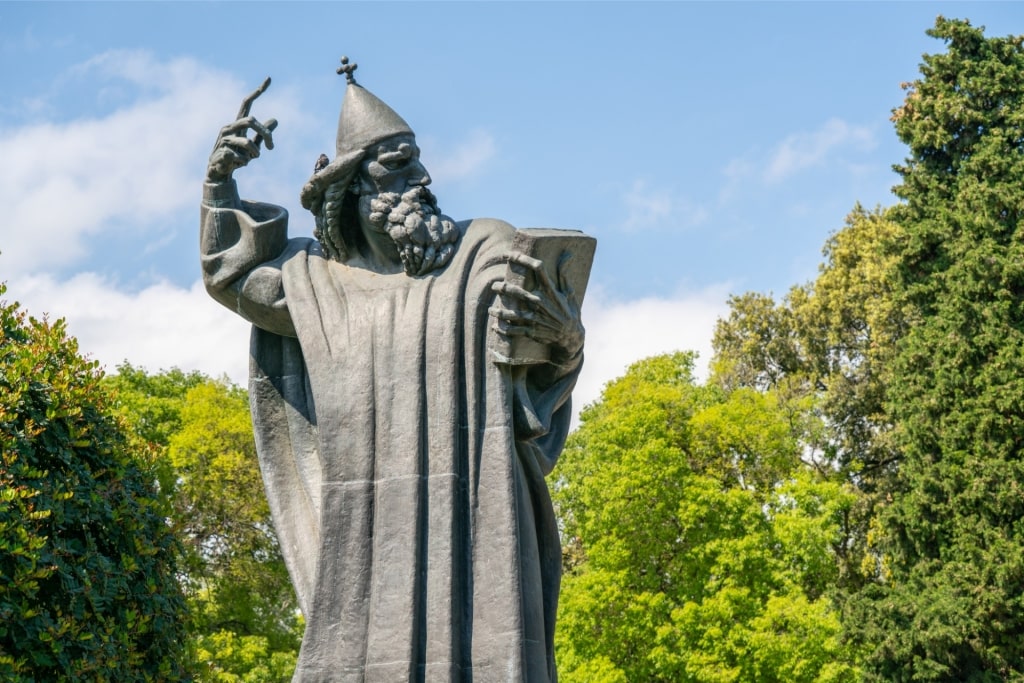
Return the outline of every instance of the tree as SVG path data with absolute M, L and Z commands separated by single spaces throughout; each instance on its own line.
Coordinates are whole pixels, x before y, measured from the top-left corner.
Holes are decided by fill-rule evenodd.
M 207 380 L 187 391 L 181 414 L 181 428 L 170 438 L 169 457 L 178 475 L 175 510 L 190 559 L 189 591 L 202 605 L 200 631 L 232 630 L 242 636 L 257 635 L 267 638 L 271 651 L 295 650 L 298 606 L 274 532 L 258 466 L 246 391 Z
M 150 455 L 145 444 L 129 437 L 109 412 L 97 365 L 80 357 L 75 339 L 67 337 L 63 321 L 50 323 L 29 317 L 14 304 L 0 303 L 0 676 L 5 681 L 185 681 L 183 662 L 184 601 L 176 577 L 177 544 L 164 519 L 154 486 Z
M 561 678 L 565 681 L 727 681 L 853 681 L 856 670 L 838 640 L 839 621 L 823 593 L 838 571 L 832 553 L 841 533 L 840 521 L 853 496 L 840 484 L 825 480 L 804 464 L 788 416 L 775 395 L 742 388 L 726 393 L 713 386 L 696 386 L 692 377 L 693 354 L 678 354 L 643 360 L 606 388 L 602 400 L 584 411 L 580 429 L 572 436 L 560 463 L 554 496 L 565 528 L 567 571 L 563 581 L 557 636 Z
M 779 304 L 770 295 L 748 293 L 730 298 L 730 315 L 717 323 L 713 344 L 715 352 L 711 381 L 727 391 L 742 387 L 773 392 L 785 408 L 792 428 L 800 441 L 803 460 L 824 477 L 850 484 L 857 497 L 843 521 L 843 543 L 834 547 L 840 573 L 832 596 L 840 602 L 873 578 L 878 560 L 867 545 L 877 503 L 889 493 L 900 453 L 893 440 L 893 424 L 884 402 L 897 341 L 906 329 L 903 312 L 894 299 L 896 253 L 903 233 L 887 209 L 866 210 L 858 204 L 846 218 L 845 225 L 827 238 L 818 277 L 811 283 L 793 287 Z
M 779 304 L 771 296 L 752 292 L 730 298 L 730 315 L 717 323 L 713 340 L 715 372 L 711 380 L 726 389 L 741 387 L 775 391 L 788 400 L 793 415 L 819 416 L 820 426 L 809 420 L 803 437 L 804 445 L 826 461 L 839 467 L 865 491 L 877 489 L 876 478 L 887 476 L 898 456 L 890 440 L 891 422 L 884 407 L 888 367 L 905 324 L 894 299 L 895 253 L 902 232 L 887 210 L 867 211 L 858 204 L 846 218 L 845 225 L 827 239 L 818 276 L 812 283 L 793 287 Z
M 903 201 L 891 211 L 903 234 L 897 259 L 894 301 L 907 323 L 894 358 L 887 387 L 887 404 L 901 458 L 889 493 L 891 500 L 879 516 L 876 550 L 883 561 L 881 578 L 849 606 L 850 636 L 871 647 L 869 669 L 878 680 L 1004 680 L 1024 677 L 1024 518 L 1024 237 L 1021 222 L 1024 206 L 1024 37 L 989 38 L 968 22 L 939 18 L 928 34 L 947 43 L 947 52 L 924 56 L 920 78 L 906 85 L 907 96 L 893 117 L 898 135 L 909 147 L 910 157 L 896 168 L 902 179 L 896 191 Z
M 868 211 L 858 204 L 847 217 L 844 227 L 829 237 L 823 250 L 825 259 L 814 282 L 804 289 L 795 313 L 815 384 L 820 396 L 820 410 L 827 424 L 829 456 L 866 492 L 876 491 L 879 480 L 888 476 L 898 456 L 890 440 L 891 424 L 884 405 L 889 366 L 897 340 L 905 328 L 892 294 L 896 258 L 894 254 L 902 234 L 898 224 L 890 218 L 888 209 Z
M 125 362 L 117 367 L 117 374 L 104 377 L 102 381 L 106 390 L 112 394 L 111 410 L 129 425 L 133 432 L 152 449 L 154 455 L 152 459 L 157 477 L 158 488 L 165 515 L 175 521 L 173 499 L 177 484 L 177 474 L 167 454 L 167 448 L 173 435 L 181 429 L 181 411 L 187 391 L 207 379 L 199 372 L 186 373 L 177 369 L 150 375 L 143 369 Z
M 151 375 L 126 363 L 108 383 L 116 393 L 118 407 L 143 437 L 149 438 L 160 455 L 162 480 L 172 525 L 185 550 L 182 579 L 192 613 L 191 644 L 198 666 L 198 678 L 203 681 L 259 683 L 291 680 L 302 627 L 295 596 L 276 541 L 258 467 L 246 392 L 225 382 L 212 380 L 200 374 L 171 370 Z

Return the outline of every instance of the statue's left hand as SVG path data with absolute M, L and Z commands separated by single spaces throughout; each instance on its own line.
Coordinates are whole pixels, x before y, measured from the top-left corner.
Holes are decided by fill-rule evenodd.
M 509 255 L 509 261 L 533 270 L 538 287 L 531 291 L 505 281 L 494 283 L 492 290 L 514 300 L 520 305 L 512 308 L 502 305 L 499 300 L 488 311 L 495 320 L 494 329 L 500 334 L 508 336 L 527 336 L 543 344 L 549 345 L 556 351 L 555 358 L 567 359 L 575 357 L 583 347 L 585 331 L 580 318 L 580 308 L 573 291 L 565 279 L 566 266 L 572 255 L 564 251 L 559 260 L 557 271 L 558 284 L 557 288 L 552 282 L 542 261 L 519 252 Z

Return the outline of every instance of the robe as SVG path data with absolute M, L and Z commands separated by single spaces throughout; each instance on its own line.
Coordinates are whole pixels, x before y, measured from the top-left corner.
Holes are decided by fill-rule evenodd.
M 565 366 L 511 366 L 495 362 L 488 349 L 495 336 L 488 310 L 495 297 L 490 286 L 503 279 L 514 228 L 487 218 L 459 224 L 462 235 L 449 265 L 428 275 L 381 274 L 328 259 L 314 240 L 287 237 L 287 212 L 273 205 L 238 201 L 233 182 L 206 185 L 202 210 L 201 255 L 205 286 L 215 299 L 252 322 L 250 398 L 259 461 L 276 531 L 307 625 L 293 681 L 301 683 L 435 681 L 554 683 L 553 637 L 561 558 L 558 532 L 545 480 L 563 447 L 570 423 L 570 396 L 582 360 L 576 357 Z

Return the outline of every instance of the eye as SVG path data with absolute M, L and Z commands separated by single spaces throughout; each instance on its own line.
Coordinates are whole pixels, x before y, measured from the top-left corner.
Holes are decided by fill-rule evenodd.
M 418 149 L 404 142 L 396 147 L 383 146 L 378 149 L 376 162 L 388 173 L 401 171 L 409 166 L 413 159 L 418 156 Z

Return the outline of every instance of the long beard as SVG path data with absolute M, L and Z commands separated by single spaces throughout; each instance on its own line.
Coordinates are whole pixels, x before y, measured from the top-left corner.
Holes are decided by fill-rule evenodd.
M 425 186 L 416 186 L 401 195 L 397 193 L 385 193 L 361 197 L 361 202 L 369 201 L 368 222 L 376 229 L 387 234 L 394 242 L 406 273 L 410 275 L 422 275 L 443 267 L 452 259 L 459 236 L 459 231 L 453 220 L 441 214 L 434 196 Z

